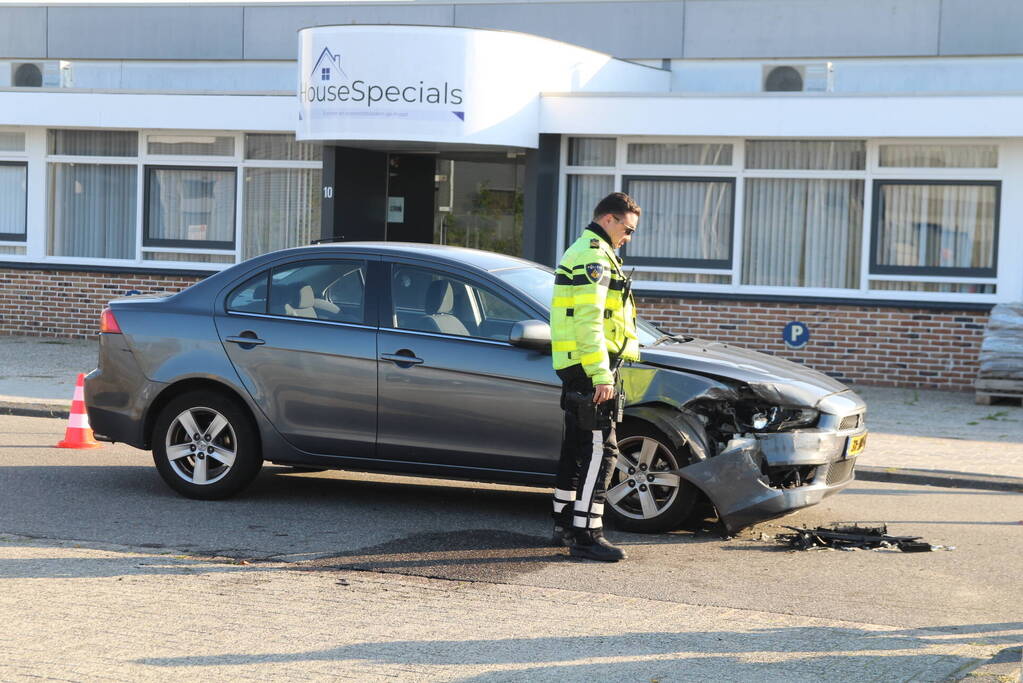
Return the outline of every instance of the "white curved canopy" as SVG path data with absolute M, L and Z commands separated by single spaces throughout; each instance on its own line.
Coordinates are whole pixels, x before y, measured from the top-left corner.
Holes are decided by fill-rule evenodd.
M 667 92 L 671 74 L 661 70 L 618 60 L 599 52 L 535 36 L 512 32 L 447 27 L 346 25 L 308 28 L 299 31 L 299 112 L 295 135 L 301 140 L 383 140 L 527 147 L 538 146 L 541 92 Z

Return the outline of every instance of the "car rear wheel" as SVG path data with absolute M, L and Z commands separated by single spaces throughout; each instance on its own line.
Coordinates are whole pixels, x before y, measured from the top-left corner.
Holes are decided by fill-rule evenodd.
M 257 433 L 250 417 L 235 400 L 214 393 L 190 392 L 171 400 L 157 416 L 152 440 L 154 461 L 161 476 L 172 489 L 189 498 L 213 500 L 233 496 L 247 486 L 262 468 L 262 457 Z
M 637 532 L 662 532 L 678 528 L 691 513 L 700 495 L 698 490 L 674 472 L 690 462 L 689 453 L 684 450 L 676 450 L 662 433 L 644 423 L 626 421 L 618 429 L 618 444 L 620 453 L 607 490 L 606 502 L 608 515 L 618 529 Z

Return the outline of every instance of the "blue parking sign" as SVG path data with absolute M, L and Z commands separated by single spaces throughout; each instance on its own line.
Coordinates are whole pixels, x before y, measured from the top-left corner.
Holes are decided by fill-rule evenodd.
M 785 343 L 792 348 L 800 348 L 806 345 L 810 338 L 810 331 L 808 325 L 802 322 L 792 321 L 785 325 L 782 336 Z

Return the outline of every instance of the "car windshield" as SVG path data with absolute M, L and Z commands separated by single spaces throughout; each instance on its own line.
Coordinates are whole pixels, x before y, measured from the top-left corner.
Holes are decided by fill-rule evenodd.
M 548 269 L 535 267 L 522 267 L 493 271 L 494 275 L 540 304 L 545 308 L 549 309 L 553 294 L 554 278 L 554 272 Z M 649 346 L 660 342 L 670 335 L 649 322 L 637 317 L 637 323 L 639 342 L 641 346 Z

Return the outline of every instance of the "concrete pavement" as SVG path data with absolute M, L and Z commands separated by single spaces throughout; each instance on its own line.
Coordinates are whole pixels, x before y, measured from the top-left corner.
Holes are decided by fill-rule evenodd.
M 0 611 L 7 627 L 0 631 L 0 675 L 6 680 L 130 681 L 295 680 L 418 681 L 786 681 L 941 681 L 960 676 L 1020 636 L 1020 623 L 989 623 L 939 629 L 913 628 L 748 609 L 721 607 L 517 584 L 447 580 L 360 571 L 305 570 L 280 563 L 241 564 L 122 547 L 82 548 L 72 544 L 0 534 Z
M 867 424 L 870 431 L 867 449 L 859 461 L 858 476 L 862 479 L 1008 490 L 1023 490 L 1023 408 L 1017 405 L 977 406 L 971 393 L 855 386 L 868 403 Z M 96 340 L 63 340 L 28 337 L 0 337 L 0 412 L 28 415 L 66 416 L 78 372 L 90 372 L 96 365 L 97 344 Z
M 757 525 L 730 539 L 700 531 L 650 535 L 611 532 L 630 554 L 628 562 L 610 565 L 570 561 L 564 548 L 549 547 L 548 493 L 537 489 L 345 472 L 300 473 L 268 466 L 244 494 L 228 501 L 195 501 L 176 496 L 160 481 L 147 454 L 120 444 L 85 452 L 51 448 L 64 429 L 60 420 L 0 415 L 0 624 L 0 680 L 332 680 L 515 681 L 861 680 L 936 681 L 979 673 L 972 665 L 999 656 L 1023 640 L 1023 580 L 1011 549 L 1018 545 L 1023 496 L 1012 493 L 864 482 L 791 517 Z M 915 535 L 956 550 L 930 553 L 786 551 L 773 538 L 788 524 L 812 526 L 838 521 L 885 521 L 894 535 Z

